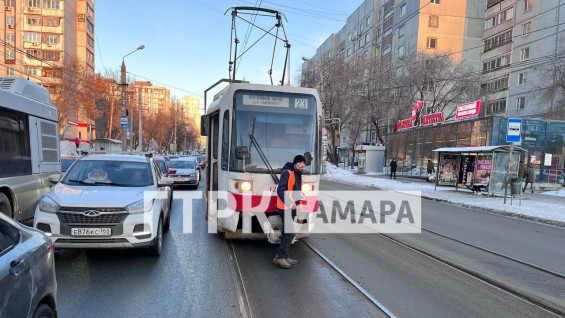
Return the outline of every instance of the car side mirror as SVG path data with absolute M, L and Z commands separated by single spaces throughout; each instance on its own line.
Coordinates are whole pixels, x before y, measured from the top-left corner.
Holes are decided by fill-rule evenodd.
M 174 184 L 174 180 L 173 179 L 169 177 L 166 177 L 162 176 L 158 183 L 159 188 L 160 187 L 168 186 L 172 186 Z
M 304 152 L 305 164 L 306 166 L 310 166 L 312 162 L 313 158 L 310 152 L 306 152 L 305 154 Z
M 201 125 L 200 130 L 201 136 L 207 136 L 207 124 L 206 126 L 207 120 L 207 115 L 202 115 L 201 118 Z
M 48 177 L 48 181 L 53 184 L 57 184 L 60 180 L 61 178 L 61 174 L 53 174 Z
M 235 158 L 239 160 L 243 160 L 243 159 L 248 157 L 248 148 L 244 146 L 239 146 L 235 148 Z

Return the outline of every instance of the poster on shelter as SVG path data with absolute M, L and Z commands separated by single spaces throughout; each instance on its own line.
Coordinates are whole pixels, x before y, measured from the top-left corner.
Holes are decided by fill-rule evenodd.
M 492 163 L 492 155 L 490 154 L 483 154 L 485 155 L 480 155 L 477 157 L 477 161 L 475 177 L 474 183 L 481 183 L 485 182 L 486 178 L 491 175 Z
M 438 185 L 455 186 L 457 185 L 459 170 L 460 155 L 456 154 L 441 154 L 440 157 L 439 174 Z

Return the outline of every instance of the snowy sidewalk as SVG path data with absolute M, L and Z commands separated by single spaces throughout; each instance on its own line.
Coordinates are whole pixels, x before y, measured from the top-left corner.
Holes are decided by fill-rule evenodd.
M 524 193 L 520 208 L 518 198 L 513 199 L 513 205 L 510 205 L 510 198 L 507 198 L 507 205 L 503 204 L 505 199 L 501 196 L 490 197 L 473 195 L 471 191 L 464 188 L 457 191 L 451 187 L 442 187 L 438 186 L 435 192 L 433 183 L 427 183 L 423 180 L 399 177 L 391 180 L 387 175 L 374 175 L 370 176 L 356 175 L 350 170 L 344 170 L 327 164 L 327 174 L 322 176 L 322 179 L 356 185 L 373 187 L 384 190 L 403 191 L 421 191 L 424 198 L 446 202 L 461 206 L 481 209 L 493 212 L 561 226 L 565 226 L 565 196 L 556 195 L 556 191 L 545 193 Z M 562 189 L 561 194 L 565 193 Z

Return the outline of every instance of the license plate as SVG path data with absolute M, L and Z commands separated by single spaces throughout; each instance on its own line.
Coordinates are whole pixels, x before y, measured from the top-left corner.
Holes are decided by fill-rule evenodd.
M 111 236 L 111 228 L 72 228 L 71 231 L 71 235 L 74 236 Z

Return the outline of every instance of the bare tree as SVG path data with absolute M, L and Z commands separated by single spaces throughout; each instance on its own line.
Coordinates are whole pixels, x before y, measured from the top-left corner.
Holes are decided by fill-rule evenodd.
M 552 105 L 545 117 L 552 119 L 557 119 L 561 120 L 565 119 L 565 61 L 562 59 L 544 71 L 545 78 L 551 78 L 553 81 L 547 81 L 548 84 L 541 87 L 541 101 L 546 103 Z

